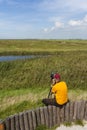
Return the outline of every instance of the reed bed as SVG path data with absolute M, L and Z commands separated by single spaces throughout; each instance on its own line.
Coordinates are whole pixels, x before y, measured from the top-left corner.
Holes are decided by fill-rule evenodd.
M 25 110 L 32 109 L 36 107 L 43 106 L 41 99 L 47 97 L 47 96 L 49 92 L 51 82 L 50 81 L 50 76 L 51 72 L 56 72 L 60 73 L 61 77 L 61 80 L 63 80 L 67 83 L 68 89 L 69 99 L 72 100 L 76 100 L 85 99 L 87 100 L 87 70 L 87 41 L 79 40 L 27 40 L 0 40 L 0 54 L 3 55 L 15 55 L 20 54 L 18 55 L 27 54 L 44 54 L 47 56 L 43 57 L 44 56 L 40 57 L 31 59 L 21 60 L 12 61 L 0 62 L 0 118 L 4 118 L 12 114 L 20 112 Z

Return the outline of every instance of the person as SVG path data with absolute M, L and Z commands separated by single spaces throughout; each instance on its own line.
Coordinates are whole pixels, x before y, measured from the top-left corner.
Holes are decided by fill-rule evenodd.
M 54 94 L 54 98 L 48 99 L 50 98 L 44 99 L 42 101 L 46 106 L 51 105 L 59 106 L 60 107 L 64 105 L 68 102 L 68 88 L 66 84 L 66 82 L 62 81 L 61 80 L 60 76 L 57 72 L 56 74 L 54 74 L 52 81 L 53 81 L 52 85 L 53 84 L 51 88 L 51 93 Z

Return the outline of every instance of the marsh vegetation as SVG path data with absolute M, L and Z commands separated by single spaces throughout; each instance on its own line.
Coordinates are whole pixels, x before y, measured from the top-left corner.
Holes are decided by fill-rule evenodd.
M 44 98 L 48 95 L 50 87 L 50 75 L 52 71 L 56 71 L 60 73 L 61 77 L 61 81 L 62 80 L 66 81 L 69 90 L 68 95 L 69 93 L 69 98 L 70 100 L 74 100 L 87 99 L 87 41 L 79 40 L 27 40 L 1 40 L 0 43 L 0 54 L 3 55 L 15 55 L 20 54 L 18 55 L 33 54 L 43 54 L 45 55 L 50 54 L 49 56 L 30 59 L 25 59 L 21 60 L 11 61 L 0 62 L 0 118 L 4 118 L 7 116 L 26 110 L 35 108 L 43 105 L 41 102 L 42 98 Z

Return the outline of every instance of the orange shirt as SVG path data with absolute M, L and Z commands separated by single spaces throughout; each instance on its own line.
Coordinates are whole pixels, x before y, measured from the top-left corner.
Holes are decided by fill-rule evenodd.
M 52 93 L 54 93 L 55 94 L 56 102 L 61 105 L 62 105 L 68 101 L 67 88 L 67 86 L 65 82 L 63 81 L 56 83 L 52 88 Z

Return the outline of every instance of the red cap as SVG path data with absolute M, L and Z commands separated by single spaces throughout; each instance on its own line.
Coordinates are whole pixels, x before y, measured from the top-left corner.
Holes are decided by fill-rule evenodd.
M 54 76 L 55 79 L 60 79 L 60 76 L 57 72 Z

